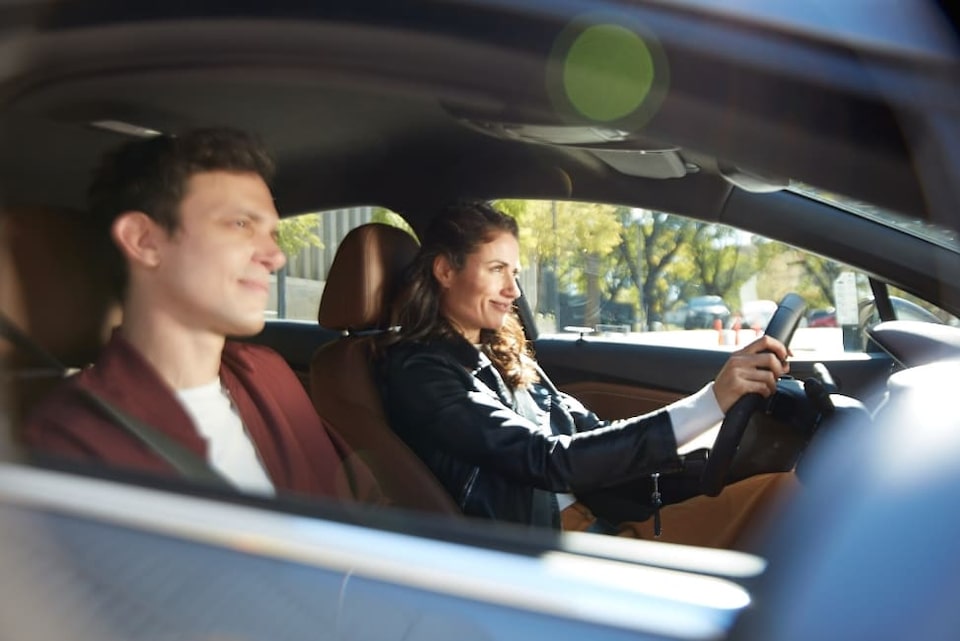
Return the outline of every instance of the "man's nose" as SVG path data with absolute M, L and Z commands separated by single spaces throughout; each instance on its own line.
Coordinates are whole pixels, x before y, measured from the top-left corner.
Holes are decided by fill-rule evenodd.
M 275 272 L 281 269 L 285 264 L 287 260 L 286 256 L 280 248 L 273 234 L 266 236 L 266 239 L 261 248 L 260 253 L 260 261 L 267 267 L 270 272 Z

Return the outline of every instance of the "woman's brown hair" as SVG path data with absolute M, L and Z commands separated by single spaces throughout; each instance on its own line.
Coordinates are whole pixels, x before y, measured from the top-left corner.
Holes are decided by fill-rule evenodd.
M 448 340 L 462 337 L 440 311 L 441 289 L 433 274 L 433 266 L 437 256 L 444 256 L 458 272 L 464 267 L 467 256 L 477 251 L 480 246 L 493 240 L 497 234 L 506 232 L 518 238 L 518 227 L 515 219 L 482 202 L 470 202 L 450 206 L 439 212 L 423 236 L 420 251 L 406 272 L 405 283 L 395 301 L 391 314 L 391 325 L 399 328 L 397 333 L 386 336 L 380 345 L 384 347 L 401 341 L 430 342 L 437 340 Z M 537 380 L 538 376 L 531 360 L 522 358 L 530 355 L 522 324 L 512 312 L 506 317 L 504 325 L 497 330 L 483 329 L 480 333 L 480 344 L 507 384 L 514 388 L 524 387 Z

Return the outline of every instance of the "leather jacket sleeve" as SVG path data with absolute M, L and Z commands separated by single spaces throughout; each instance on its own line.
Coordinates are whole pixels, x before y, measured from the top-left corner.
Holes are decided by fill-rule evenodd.
M 608 486 L 646 475 L 677 462 L 676 444 L 667 412 L 660 412 L 605 424 L 598 424 L 594 415 L 576 401 L 568 409 L 578 430 L 574 435 L 553 434 L 515 412 L 495 392 L 478 380 L 464 364 L 442 349 L 421 345 L 402 345 L 392 349 L 384 368 L 384 403 L 391 425 L 422 456 L 428 459 L 440 454 L 492 471 L 515 483 L 526 484 L 556 492 L 587 490 Z M 558 396 L 555 402 L 565 405 Z

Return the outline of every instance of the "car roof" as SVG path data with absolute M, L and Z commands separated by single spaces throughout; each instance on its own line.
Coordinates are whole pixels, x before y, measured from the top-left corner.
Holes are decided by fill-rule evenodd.
M 820 29 L 794 14 L 717 12 L 717 3 L 519 2 L 423 2 L 413 6 L 363 2 L 307 7 L 302 3 L 191 3 L 56 3 L 18 20 L 24 29 L 8 47 L 16 61 L 1 77 L 6 148 L 19 151 L 3 154 L 4 193 L 8 202 L 47 200 L 63 206 L 82 207 L 85 186 L 96 157 L 125 137 L 92 127 L 91 122 L 116 121 L 169 133 L 216 122 L 259 132 L 282 167 L 274 190 L 284 213 L 374 201 L 414 217 L 429 216 L 430 203 L 465 197 L 519 196 L 634 202 L 653 208 L 717 219 L 735 181 L 759 190 L 795 179 L 924 219 L 938 220 L 953 202 L 949 189 L 938 203 L 916 167 L 902 109 L 915 113 L 957 108 L 955 43 L 936 37 L 922 46 L 902 32 L 885 30 L 850 40 L 853 13 Z M 574 115 L 550 92 L 565 39 L 588 23 L 632 29 L 662 63 L 663 101 L 646 120 L 598 122 Z M 587 139 L 576 145 L 542 144 L 572 135 Z M 627 131 L 623 140 L 604 140 L 610 131 Z
M 533 198 L 613 203 L 719 222 L 843 260 L 955 313 L 960 312 L 960 284 L 929 276 L 960 271 L 960 183 L 951 154 L 960 144 L 960 134 L 948 126 L 960 109 L 960 73 L 955 36 L 932 27 L 921 45 L 910 27 L 894 31 L 870 20 L 870 6 L 848 7 L 820 27 L 790 10 L 740 8 L 731 12 L 716 2 L 489 0 L 318 3 L 203 0 L 191 3 L 43 2 L 28 0 L 0 9 L 5 66 L 0 69 L 0 196 L 5 207 L 46 205 L 83 212 L 87 184 L 100 155 L 132 137 L 116 129 L 174 134 L 203 125 L 235 126 L 260 135 L 280 167 L 273 189 L 281 216 L 358 205 L 378 205 L 397 211 L 420 232 L 443 204 L 462 199 Z M 630 89 L 633 76 L 603 62 L 638 45 L 650 58 L 650 88 L 636 108 L 619 117 L 586 117 L 568 94 L 566 77 L 611 79 L 586 88 L 604 92 L 607 84 Z M 864 203 L 869 212 L 891 210 L 899 217 L 853 216 L 783 188 L 800 186 L 831 203 Z M 947 230 L 943 247 L 886 234 L 890 224 L 911 235 L 928 223 Z M 939 25 L 944 21 L 933 4 L 917 3 L 899 17 L 911 25 Z M 602 56 L 577 54 L 583 35 L 601 32 Z

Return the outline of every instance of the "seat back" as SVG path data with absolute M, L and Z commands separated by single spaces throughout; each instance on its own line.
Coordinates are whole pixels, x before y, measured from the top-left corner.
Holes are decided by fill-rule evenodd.
M 111 290 L 107 264 L 97 249 L 96 239 L 80 212 L 36 207 L 11 209 L 0 212 L 5 246 L 3 254 L 4 290 L 0 299 L 2 311 L 15 330 L 27 336 L 30 345 L 17 344 L 8 337 L 0 340 L 0 352 L 8 369 L 13 416 L 22 417 L 40 399 L 62 380 L 64 368 L 81 368 L 93 362 L 108 338 L 110 329 L 119 322 L 119 306 Z
M 310 368 L 310 393 L 317 411 L 371 468 L 386 496 L 397 507 L 450 514 L 460 514 L 455 503 L 429 469 L 390 428 L 383 409 L 373 370 L 372 333 L 386 329 L 389 319 L 389 301 L 405 268 L 418 252 L 417 242 L 408 234 L 397 228 L 378 223 L 370 223 L 356 228 L 348 233 L 338 248 L 329 272 L 319 308 L 318 319 L 321 326 L 342 332 L 342 336 L 319 348 L 314 354 Z

